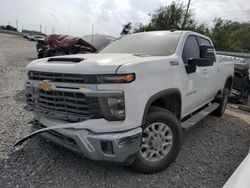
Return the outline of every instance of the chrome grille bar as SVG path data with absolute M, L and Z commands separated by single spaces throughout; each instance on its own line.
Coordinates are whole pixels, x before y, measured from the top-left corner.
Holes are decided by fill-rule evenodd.
M 57 82 L 72 83 L 80 83 L 84 84 L 89 83 L 98 83 L 97 76 L 93 75 L 71 74 L 63 73 L 55 73 L 45 72 L 33 71 L 29 71 L 28 74 L 28 78 L 31 80 L 49 80 L 53 82 Z

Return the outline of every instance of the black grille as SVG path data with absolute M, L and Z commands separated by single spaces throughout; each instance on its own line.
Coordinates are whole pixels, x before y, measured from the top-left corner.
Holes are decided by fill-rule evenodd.
M 27 101 L 29 105 L 35 106 L 36 111 L 56 118 L 68 120 L 73 121 L 79 121 L 87 119 L 96 118 L 101 118 L 102 114 L 98 99 L 99 98 L 93 97 L 87 97 L 82 93 L 59 91 L 47 91 L 38 89 L 38 93 L 35 94 L 36 96 L 29 94 L 27 96 Z
M 98 83 L 97 76 L 95 75 L 87 75 L 77 74 L 59 73 L 42 72 L 36 71 L 29 71 L 28 74 L 28 78 L 32 80 L 49 80 L 53 82 L 61 82 L 68 83 L 87 84 Z

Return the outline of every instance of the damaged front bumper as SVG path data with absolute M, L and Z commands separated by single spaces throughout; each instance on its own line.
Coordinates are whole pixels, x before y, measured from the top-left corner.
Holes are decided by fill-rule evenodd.
M 38 129 L 25 137 L 19 140 L 15 145 L 16 146 L 21 145 L 25 141 L 30 138 L 38 134 L 39 134 L 55 143 L 74 151 L 82 153 L 86 157 L 93 160 L 114 162 L 119 163 L 130 163 L 133 161 L 133 157 L 138 151 L 141 143 L 142 131 L 141 127 L 122 132 L 108 133 L 94 133 L 88 130 L 84 129 L 76 129 L 66 125 L 62 125 L 47 127 L 43 125 L 36 121 L 33 126 Z

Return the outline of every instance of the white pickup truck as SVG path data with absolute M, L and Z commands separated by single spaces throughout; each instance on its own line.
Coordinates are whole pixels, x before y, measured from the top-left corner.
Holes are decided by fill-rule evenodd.
M 27 107 L 34 112 L 34 126 L 38 129 L 20 140 L 14 145 L 19 145 L 29 138 L 40 133 L 44 137 L 67 148 L 81 153 L 89 159 L 127 164 L 135 171 L 145 173 L 153 173 L 165 169 L 177 156 L 181 147 L 183 130 L 191 127 L 211 112 L 218 116 L 223 115 L 227 102 L 228 95 L 232 85 L 234 68 L 232 62 L 223 62 L 217 57 L 211 40 L 207 37 L 197 33 L 188 31 L 153 31 L 127 35 L 109 45 L 97 54 L 82 54 L 41 59 L 33 61 L 27 66 L 28 72 L 28 78 L 26 85 Z

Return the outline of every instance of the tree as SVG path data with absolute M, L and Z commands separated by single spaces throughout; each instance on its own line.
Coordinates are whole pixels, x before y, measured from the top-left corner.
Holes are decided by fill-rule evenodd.
M 228 49 L 231 51 L 242 52 L 250 53 L 250 27 L 243 27 L 236 30 L 231 33 L 228 39 L 229 47 Z
M 214 25 L 212 29 L 211 30 L 211 38 L 217 50 L 227 51 L 244 52 L 250 52 L 250 42 L 249 44 L 250 38 L 250 24 L 246 23 L 241 23 L 235 22 L 228 20 L 223 20 L 220 18 L 218 18 L 214 20 Z
M 208 36 L 211 36 L 211 34 L 210 30 L 207 25 L 203 24 L 196 24 L 194 28 L 189 28 L 189 30 L 194 31 L 201 34 Z
M 210 29 L 207 25 L 198 23 L 195 19 L 195 17 L 191 9 L 186 13 L 186 6 L 182 2 L 178 1 L 173 1 L 170 5 L 166 6 L 162 6 L 158 9 L 152 14 L 149 14 L 150 20 L 148 24 L 144 24 L 140 23 L 136 25 L 132 28 L 130 21 L 128 24 L 123 25 L 123 29 L 121 34 L 128 34 L 132 32 L 136 33 L 137 32 L 151 31 L 160 30 L 169 30 L 173 29 L 194 31 L 208 36 L 212 39 L 214 45 L 217 50 L 227 51 L 250 52 L 250 23 L 243 23 L 235 22 L 228 20 L 223 20 L 220 18 L 216 18 L 213 22 L 214 24 Z M 185 21 L 185 15 L 187 20 Z
M 123 28 L 121 32 L 121 35 L 126 35 L 131 33 L 132 26 L 130 21 L 129 23 L 125 24 L 122 26 Z
M 211 39 L 212 39 L 215 46 L 217 50 L 223 50 L 227 49 L 228 44 L 227 43 L 227 39 L 232 29 L 230 26 L 233 23 L 230 21 L 225 21 L 220 18 L 216 18 L 213 22 L 214 22 L 214 25 L 212 29 L 211 30 Z
M 184 29 L 195 28 L 195 21 L 194 16 L 191 10 L 186 14 L 186 6 L 181 2 L 177 2 L 173 1 L 170 5 L 166 6 L 163 6 L 158 9 L 151 15 L 150 14 L 151 18 L 149 24 L 139 24 L 139 27 L 134 27 L 134 32 L 150 31 L 155 30 L 161 30 L 180 29 Z M 183 25 L 185 17 L 186 15 L 186 20 L 183 28 Z

